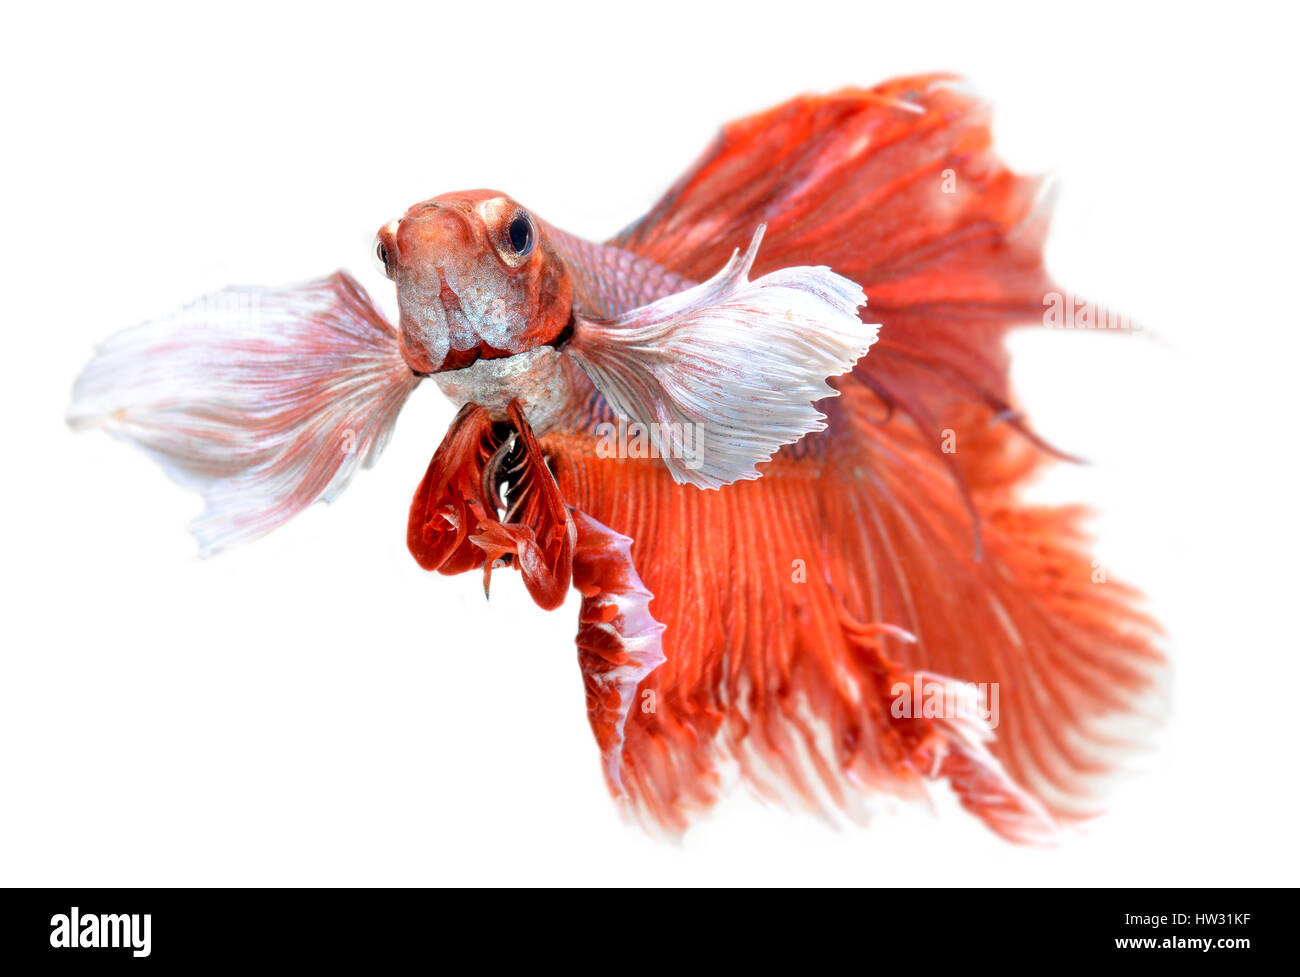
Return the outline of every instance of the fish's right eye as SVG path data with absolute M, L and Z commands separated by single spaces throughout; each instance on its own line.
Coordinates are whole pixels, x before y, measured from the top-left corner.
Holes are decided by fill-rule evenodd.
M 385 275 L 392 280 L 392 275 L 389 249 L 382 238 L 376 242 L 376 256 L 382 267 Z

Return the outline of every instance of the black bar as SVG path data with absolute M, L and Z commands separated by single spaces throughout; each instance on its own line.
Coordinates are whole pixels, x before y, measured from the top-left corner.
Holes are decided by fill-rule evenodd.
M 786 953 L 801 973 L 844 953 L 860 961 L 862 971 L 966 962 L 976 964 L 1136 961 L 1181 966 L 1195 958 L 1230 966 L 1246 963 L 1262 950 L 1272 959 L 1292 945 L 1280 930 L 1289 917 L 1289 890 L 1095 889 L 792 890 L 788 891 L 646 890 L 547 892 L 327 889 L 5 889 L 0 920 L 0 966 L 12 974 L 38 971 L 10 969 L 13 963 L 51 970 L 173 971 L 177 966 L 281 963 L 389 967 L 415 961 L 449 965 L 469 952 L 481 964 L 523 954 L 539 966 L 548 960 L 662 970 L 687 965 L 686 946 L 702 941 L 721 967 L 753 955 L 779 970 Z M 118 947 L 65 946 L 76 906 L 81 942 L 118 942 Z

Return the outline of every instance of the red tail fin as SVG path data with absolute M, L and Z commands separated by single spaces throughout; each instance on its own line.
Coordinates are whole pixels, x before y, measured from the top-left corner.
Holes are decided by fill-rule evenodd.
M 1056 291 L 1040 260 L 1045 221 L 1037 182 L 1014 175 L 992 154 L 987 110 L 943 75 L 793 101 L 726 127 L 719 139 L 648 215 L 612 241 L 692 280 L 709 276 L 760 222 L 768 228 L 754 272 L 822 263 L 862 285 L 869 299 L 864 318 L 881 324 L 879 341 L 826 403 L 832 427 L 781 450 L 759 479 L 707 493 L 675 485 L 658 462 L 595 457 L 587 438 L 554 434 L 545 439 L 566 499 L 633 541 L 631 557 L 663 625 L 664 663 L 643 681 L 659 709 L 628 715 L 621 782 L 650 818 L 677 828 L 717 797 L 723 768 L 733 764 L 760 791 L 853 809 L 862 794 L 911 794 L 925 777 L 947 778 L 967 806 L 1009 837 L 1039 836 L 1044 812 L 1057 820 L 1087 814 L 1089 793 L 1129 738 L 1112 721 L 1130 716 L 1160 666 L 1153 623 L 1136 609 L 1136 594 L 1113 581 L 1094 582 L 1077 510 L 1030 507 L 1018 500 L 1018 489 L 1043 458 L 1039 445 L 1007 430 L 1012 407 L 1003 337 L 1017 322 L 1042 321 L 1045 295 Z M 990 743 L 950 717 L 894 718 L 878 689 L 891 669 L 997 686 L 1002 710 Z M 863 630 L 878 630 L 880 657 L 863 653 Z M 983 553 L 971 545 L 970 515 L 982 523 Z M 941 733 L 945 750 L 918 747 Z

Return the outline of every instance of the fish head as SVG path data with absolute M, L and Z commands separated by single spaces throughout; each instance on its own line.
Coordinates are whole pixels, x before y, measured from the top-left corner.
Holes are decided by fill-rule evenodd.
M 442 195 L 412 206 L 404 216 L 380 228 L 376 250 L 387 276 L 395 283 L 398 294 L 402 351 L 408 365 L 419 375 L 464 370 L 479 360 L 508 358 L 554 343 L 568 327 L 572 312 L 572 287 L 567 269 L 552 247 L 539 221 L 511 197 L 493 190 L 475 190 Z

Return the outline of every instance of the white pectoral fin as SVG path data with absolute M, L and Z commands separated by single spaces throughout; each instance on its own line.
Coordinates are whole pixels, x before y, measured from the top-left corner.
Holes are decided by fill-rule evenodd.
M 333 500 L 360 467 L 371 465 L 383 448 L 400 409 L 418 380 L 402 359 L 397 334 L 353 278 L 342 272 L 313 282 L 279 289 L 226 289 L 169 316 L 119 333 L 101 345 L 78 379 L 67 418 L 73 429 L 98 428 L 133 442 L 157 459 L 174 479 L 201 492 L 208 506 L 192 526 L 204 556 L 266 533 L 319 499 Z
M 756 469 L 780 448 L 824 427 L 825 417 L 812 404 L 837 393 L 826 381 L 850 370 L 875 340 L 879 326 L 862 322 L 856 310 L 867 301 L 860 286 L 824 267 L 790 267 L 751 281 L 747 278 L 764 231 L 761 226 L 743 257 L 737 253 L 717 275 L 703 283 L 607 321 L 577 319 L 573 336 L 564 349 L 574 356 L 615 411 L 627 421 L 642 425 L 676 481 L 711 489 L 760 475 Z

